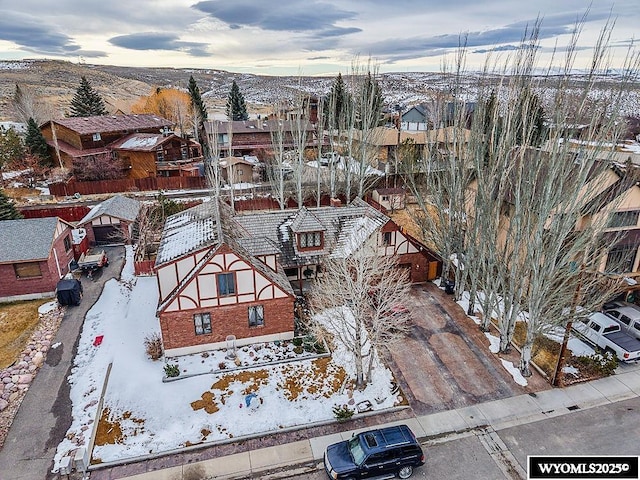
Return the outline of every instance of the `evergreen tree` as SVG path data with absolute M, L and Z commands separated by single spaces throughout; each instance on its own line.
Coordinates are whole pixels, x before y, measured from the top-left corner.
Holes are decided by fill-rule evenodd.
M 52 166 L 52 161 L 46 141 L 41 131 L 33 118 L 29 118 L 27 125 L 27 132 L 25 138 L 25 144 L 31 154 L 35 155 L 41 159 L 41 164 L 44 166 Z
M 229 120 L 237 121 L 242 120 L 248 120 L 248 115 L 245 100 L 237 84 L 234 79 L 227 99 L 226 108 L 226 113 Z
M 346 106 L 352 102 L 351 94 L 347 90 L 341 73 L 338 73 L 338 75 L 334 81 L 325 106 L 323 110 L 325 114 L 325 123 L 332 128 L 338 128 L 339 124 L 344 121 L 346 114 Z
M 380 125 L 382 121 L 382 112 L 383 100 L 382 91 L 376 79 L 368 72 L 362 84 L 360 94 L 360 100 L 358 103 L 356 115 L 357 123 L 356 127 L 360 129 L 373 128 Z
M 192 106 L 194 110 L 199 116 L 200 123 L 201 123 L 207 120 L 208 116 L 205 104 L 203 102 L 199 88 L 193 76 L 190 76 L 188 90 L 191 100 Z
M 24 156 L 25 150 L 23 143 L 20 137 L 12 127 L 7 130 L 0 130 L 0 168 L 5 164 L 21 159 Z
M 81 82 L 71 102 L 71 117 L 85 117 L 99 115 L 106 115 L 107 113 L 103 99 L 91 85 L 84 75 L 81 78 Z
M 6 196 L 4 192 L 0 188 L 0 221 L 5 220 L 11 220 L 20 219 L 24 217 L 20 213 L 16 208 L 12 201 Z

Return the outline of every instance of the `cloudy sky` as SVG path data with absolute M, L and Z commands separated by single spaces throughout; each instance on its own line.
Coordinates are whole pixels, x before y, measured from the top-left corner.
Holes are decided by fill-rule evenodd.
M 480 66 L 489 51 L 504 52 L 512 51 L 529 27 L 541 18 L 540 41 L 542 53 L 567 44 L 577 21 L 588 12 L 579 41 L 578 60 L 585 63 L 599 31 L 609 17 L 616 23 L 610 40 L 615 63 L 620 63 L 640 24 L 640 2 L 636 0 L 597 0 L 590 6 L 588 0 L 438 0 L 101 0 L 68 0 L 52 3 L 48 0 L 0 0 L 0 60 L 31 58 L 61 58 L 76 62 L 137 66 L 166 66 L 220 69 L 261 74 L 331 74 L 347 71 L 355 57 L 372 58 L 381 71 L 439 71 L 444 58 L 450 60 L 462 37 L 467 39 L 469 67 Z

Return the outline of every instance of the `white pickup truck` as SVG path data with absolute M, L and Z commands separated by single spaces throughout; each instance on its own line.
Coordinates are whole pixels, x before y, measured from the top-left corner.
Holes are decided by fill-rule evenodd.
M 572 328 L 578 333 L 590 342 L 604 350 L 609 350 L 616 354 L 620 361 L 628 362 L 640 359 L 640 340 L 621 331 L 620 325 L 614 319 L 600 312 L 595 312 L 585 317 L 572 323 Z

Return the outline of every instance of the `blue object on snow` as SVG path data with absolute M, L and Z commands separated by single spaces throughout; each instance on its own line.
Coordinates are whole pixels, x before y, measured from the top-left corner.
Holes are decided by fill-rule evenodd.
M 245 398 L 246 408 L 250 407 L 251 402 L 253 398 L 257 398 L 257 396 L 255 393 L 251 393 L 245 396 Z

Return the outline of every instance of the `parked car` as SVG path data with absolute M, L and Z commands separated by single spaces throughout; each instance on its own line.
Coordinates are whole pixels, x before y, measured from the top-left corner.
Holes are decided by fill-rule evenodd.
M 606 304 L 603 308 L 603 312 L 612 317 L 620 324 L 622 331 L 631 335 L 640 340 L 640 307 L 633 304 L 629 304 L 625 302 L 613 302 Z
M 584 338 L 598 347 L 606 351 L 611 351 L 617 356 L 619 360 L 627 362 L 640 359 L 640 340 L 622 331 L 619 323 L 611 317 L 600 312 L 595 312 L 577 321 L 573 322 L 572 327 L 577 333 L 581 334 Z
M 324 459 L 325 470 L 330 479 L 357 479 L 364 478 L 389 479 L 397 476 L 402 479 L 408 479 L 413 473 L 413 468 L 425 464 L 425 456 L 413 432 L 405 425 L 398 425 L 354 434 L 351 439 L 333 444 L 328 446 L 325 452 Z

